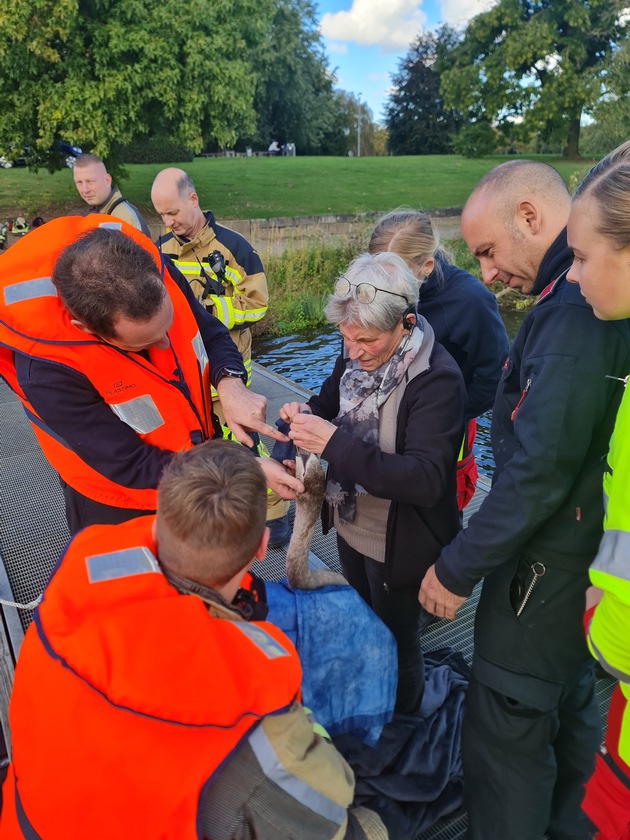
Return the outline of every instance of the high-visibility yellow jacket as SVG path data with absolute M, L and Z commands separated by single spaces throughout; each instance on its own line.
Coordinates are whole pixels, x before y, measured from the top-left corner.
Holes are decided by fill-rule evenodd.
M 264 317 L 268 306 L 268 292 L 266 276 L 259 255 L 245 238 L 236 232 L 217 224 L 212 212 L 205 212 L 207 223 L 196 237 L 190 240 L 181 239 L 171 232 L 159 238 L 156 243 L 161 252 L 170 257 L 189 282 L 195 294 L 230 331 L 230 335 L 241 353 L 248 373 L 248 381 L 251 381 L 251 335 L 250 326 Z M 220 251 L 225 261 L 225 282 L 222 286 L 225 294 L 218 295 L 210 292 L 202 299 L 207 277 L 218 282 L 216 274 L 210 269 L 209 256 L 215 250 Z M 214 391 L 211 396 L 216 399 Z
M 593 584 L 604 591 L 603 599 L 597 607 L 588 628 L 588 643 L 591 651 L 609 673 L 618 678 L 626 703 L 621 722 L 618 740 L 618 754 L 625 764 L 630 765 L 630 646 L 628 642 L 630 635 L 630 389 L 626 388 L 613 431 L 608 458 L 608 467 L 604 477 L 605 516 L 604 533 L 598 553 L 590 569 L 590 577 Z

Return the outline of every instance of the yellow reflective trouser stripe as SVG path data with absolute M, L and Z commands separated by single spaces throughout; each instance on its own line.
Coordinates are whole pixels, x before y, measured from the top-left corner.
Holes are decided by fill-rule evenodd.
M 312 725 L 314 732 L 322 737 L 327 740 L 331 740 L 330 736 L 327 731 L 315 718 L 312 711 L 306 707 L 303 707 L 303 710 L 310 721 Z

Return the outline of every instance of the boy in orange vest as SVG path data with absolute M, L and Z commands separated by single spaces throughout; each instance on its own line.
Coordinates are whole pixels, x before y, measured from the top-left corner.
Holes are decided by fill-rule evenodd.
M 173 457 L 158 487 L 158 513 L 117 525 L 96 525 L 81 532 L 69 543 L 27 632 L 18 660 L 10 709 L 12 764 L 5 785 L 0 838 L 30 837 L 104 840 L 113 837 L 232 840 L 235 836 L 342 840 L 387 840 L 387 832 L 376 813 L 353 805 L 354 774 L 298 701 L 301 671 L 296 652 L 282 632 L 267 622 L 249 621 L 237 595 L 244 574 L 266 550 L 266 481 L 258 461 L 237 444 L 214 440 Z

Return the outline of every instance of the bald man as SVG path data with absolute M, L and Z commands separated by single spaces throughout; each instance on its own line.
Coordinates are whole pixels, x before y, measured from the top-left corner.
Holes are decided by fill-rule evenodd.
M 197 192 L 190 176 L 182 169 L 169 167 L 157 174 L 152 187 L 151 199 L 155 209 L 169 232 L 157 239 L 156 244 L 162 253 L 169 257 L 186 278 L 198 300 L 227 327 L 233 340 L 241 354 L 248 374 L 248 386 L 251 382 L 251 325 L 262 319 L 266 313 L 268 304 L 267 282 L 260 256 L 242 235 L 216 223 L 213 212 L 202 210 Z M 281 545 L 289 536 L 289 527 L 286 503 L 274 494 L 269 495 L 268 520 L 271 547 Z M 224 420 L 214 389 L 212 394 L 220 421 Z
M 118 188 L 112 183 L 112 176 L 108 173 L 103 161 L 99 156 L 91 154 L 83 154 L 76 159 L 73 171 L 73 177 L 75 185 L 81 197 L 90 207 L 89 213 L 107 214 L 123 220 L 150 237 L 150 232 L 147 224 L 137 208 L 125 199 Z
M 630 324 L 599 321 L 576 287 L 565 279 L 573 258 L 565 237 L 571 199 L 559 174 L 545 163 L 512 160 L 492 170 L 479 182 L 462 211 L 462 233 L 472 253 L 479 259 L 484 282 L 499 281 L 523 293 L 540 296 L 513 341 L 494 404 L 491 437 L 496 466 L 492 490 L 467 527 L 444 550 L 421 584 L 420 601 L 428 611 L 450 619 L 478 582 L 485 578 L 476 616 L 473 667 L 462 737 L 465 801 L 468 810 L 470 840 L 540 840 L 545 834 L 552 840 L 586 840 L 592 836 L 580 806 L 601 736 L 592 668 L 581 625 L 589 571 L 602 534 L 603 511 L 601 487 L 604 458 L 623 389 L 615 377 L 625 377 L 630 367 Z

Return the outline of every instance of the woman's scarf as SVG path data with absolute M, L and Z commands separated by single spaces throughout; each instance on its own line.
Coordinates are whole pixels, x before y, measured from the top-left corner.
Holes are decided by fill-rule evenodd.
M 364 371 L 356 360 L 350 361 L 340 380 L 339 391 L 340 413 L 332 422 L 340 428 L 368 443 L 379 444 L 379 410 L 400 383 L 421 347 L 425 332 L 417 325 L 409 335 L 405 336 L 391 358 L 375 371 Z M 367 491 L 361 486 L 338 474 L 327 482 L 326 501 L 337 510 L 341 520 L 348 523 L 353 522 L 356 510 L 356 495 L 367 495 Z

